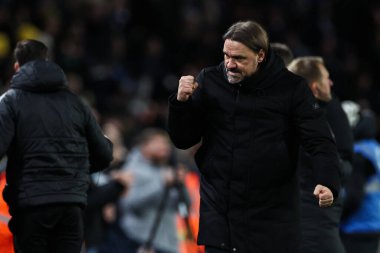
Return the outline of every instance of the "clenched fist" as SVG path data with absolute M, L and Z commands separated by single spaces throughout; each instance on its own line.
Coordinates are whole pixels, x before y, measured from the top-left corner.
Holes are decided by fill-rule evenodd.
M 332 205 L 334 200 L 333 195 L 331 191 L 328 187 L 323 186 L 319 184 L 315 187 L 315 189 L 313 193 L 315 197 L 319 199 L 319 206 L 322 207 L 328 207 Z
M 192 76 L 182 76 L 179 81 L 178 91 L 177 96 L 177 100 L 183 102 L 187 101 L 189 98 L 198 87 L 198 83 L 196 81 L 195 83 L 195 78 Z

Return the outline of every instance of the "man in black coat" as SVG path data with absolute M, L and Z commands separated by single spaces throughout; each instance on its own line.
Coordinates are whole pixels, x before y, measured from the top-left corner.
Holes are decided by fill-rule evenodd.
M 194 157 L 201 174 L 201 201 L 198 243 L 206 245 L 206 252 L 270 252 L 295 253 L 298 247 L 299 227 L 299 199 L 296 168 L 297 168 L 298 147 L 301 143 L 312 157 L 316 185 L 313 192 L 321 207 L 329 207 L 340 190 L 337 152 L 334 140 L 321 110 L 314 98 L 304 79 L 288 71 L 280 58 L 273 53 L 269 46 L 269 41 L 265 31 L 257 22 L 247 21 L 233 24 L 224 35 L 224 61 L 217 66 L 203 69 L 196 79 L 191 76 L 182 76 L 179 82 L 178 92 L 169 98 L 169 107 L 168 130 L 174 144 L 179 148 L 186 149 L 202 141 L 202 144 Z
M 339 235 L 339 227 L 342 211 L 342 198 L 338 198 L 330 208 L 320 209 L 317 202 L 311 192 L 315 184 L 314 178 L 310 168 L 312 165 L 310 157 L 303 149 L 300 153 L 299 165 L 301 193 L 301 227 L 302 235 L 301 240 L 300 253 L 344 253 L 345 251 Z M 290 71 L 303 77 L 307 80 L 309 87 L 320 106 L 325 111 L 327 120 L 335 137 L 340 160 L 340 169 L 341 181 L 345 181 L 352 170 L 353 148 L 353 135 L 346 115 L 342 108 L 339 99 L 333 95 L 331 88 L 333 84 L 329 77 L 329 73 L 325 66 L 322 57 L 309 56 L 311 57 L 298 57 L 291 62 L 288 67 Z
M 16 72 L 11 81 L 9 90 L 0 97 L 0 157 L 8 155 L 7 174 L 7 185 L 3 193 L 4 198 L 9 206 L 12 217 L 9 226 L 14 235 L 16 248 L 24 253 L 35 252 L 80 252 L 83 239 L 83 210 L 87 202 L 87 192 L 89 185 L 89 173 L 106 168 L 112 159 L 112 143 L 105 137 L 90 110 L 78 97 L 69 91 L 66 82 L 66 78 L 61 68 L 47 59 L 48 48 L 42 43 L 34 40 L 25 40 L 17 43 L 14 53 L 16 59 L 15 68 Z

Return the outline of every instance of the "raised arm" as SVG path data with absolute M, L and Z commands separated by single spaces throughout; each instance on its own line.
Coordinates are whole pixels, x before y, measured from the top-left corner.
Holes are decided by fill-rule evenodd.
M 200 142 L 202 137 L 201 130 L 201 121 L 202 119 L 200 107 L 201 99 L 201 89 L 193 76 L 183 76 L 179 81 L 178 92 L 169 96 L 169 106 L 168 129 L 169 134 L 172 141 L 177 148 L 183 149 L 187 149 Z

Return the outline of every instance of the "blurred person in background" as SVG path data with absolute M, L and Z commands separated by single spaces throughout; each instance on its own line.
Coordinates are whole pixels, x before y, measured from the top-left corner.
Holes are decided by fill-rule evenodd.
M 323 209 L 319 208 L 318 202 L 312 192 L 315 185 L 315 180 L 313 174 L 311 157 L 302 147 L 299 159 L 299 167 L 301 194 L 301 241 L 300 252 L 305 253 L 344 253 L 345 251 L 339 235 L 339 226 L 342 210 L 342 197 L 338 198 L 331 207 Z M 346 115 L 341 106 L 339 99 L 333 95 L 331 88 L 333 84 L 330 78 L 322 57 L 308 56 L 306 57 L 299 57 L 295 59 L 288 65 L 288 69 L 292 72 L 306 79 L 310 88 L 320 107 L 324 110 L 338 149 L 341 181 L 344 182 L 352 171 L 353 144 L 353 138 L 351 129 Z
M 179 149 L 187 149 L 201 142 L 201 147 L 194 156 L 201 175 L 200 191 L 201 197 L 198 243 L 206 246 L 207 253 L 227 252 L 280 252 L 295 253 L 298 247 L 299 225 L 299 199 L 296 168 L 297 168 L 298 147 L 302 143 L 306 150 L 312 155 L 315 183 L 312 193 L 317 197 L 321 207 L 329 207 L 337 196 L 340 188 L 337 153 L 335 143 L 321 109 L 316 106 L 316 102 L 304 79 L 288 71 L 280 57 L 274 54 L 270 46 L 266 31 L 258 23 L 251 21 L 234 23 L 224 35 L 224 61 L 217 66 L 203 69 L 196 79 L 192 76 L 182 76 L 179 81 L 178 92 L 169 96 L 169 108 L 168 129 L 172 141 Z
M 14 65 L 15 73 L 10 83 L 10 89 L 0 97 L 0 158 L 7 154 L 8 160 L 6 171 L 7 183 L 3 192 L 4 199 L 9 206 L 9 210 L 12 217 L 8 225 L 14 236 L 16 252 L 31 253 L 50 252 L 71 253 L 80 252 L 84 236 L 83 217 L 83 210 L 87 203 L 87 192 L 89 185 L 89 173 L 105 169 L 112 159 L 112 143 L 104 136 L 89 107 L 84 104 L 81 99 L 68 90 L 65 74 L 59 66 L 48 60 L 48 49 L 42 42 L 34 40 L 24 40 L 18 42 L 14 51 L 16 61 Z
M 175 188 L 176 181 L 182 182 L 183 178 L 183 173 L 173 168 L 171 163 L 172 151 L 172 147 L 167 133 L 163 130 L 156 128 L 148 128 L 141 131 L 136 143 L 133 147 L 122 170 L 130 172 L 133 178 L 128 190 L 128 193 L 119 199 L 119 217 L 118 222 L 120 231 L 113 230 L 113 241 L 109 241 L 109 248 L 103 252 L 126 253 L 135 253 L 139 250 L 147 250 L 145 247 L 146 242 L 151 238 L 152 227 L 158 224 L 158 227 L 152 242 L 152 249 L 157 253 L 178 253 L 178 235 L 175 222 L 177 210 L 178 193 Z M 161 215 L 158 223 L 154 223 L 159 211 Z M 168 195 L 164 194 L 167 189 Z M 166 205 L 162 206 L 163 201 Z
M 353 171 L 344 188 L 344 197 L 342 218 L 341 225 L 341 236 L 347 253 L 377 253 L 380 237 L 380 144 L 375 138 L 377 131 L 377 127 L 376 120 L 373 113 L 368 109 L 361 109 L 360 105 L 352 101 L 343 101 L 342 105 L 350 120 L 355 140 L 353 166 Z
M 285 65 L 286 66 L 290 65 L 289 64 L 293 59 L 294 58 L 293 53 L 289 47 L 286 44 L 282 43 L 277 42 L 273 43 L 270 43 L 270 45 L 275 54 L 277 54 L 283 61 Z
M 124 195 L 127 194 L 129 186 L 133 179 L 130 172 L 128 172 L 121 170 L 122 165 L 124 164 L 127 156 L 127 149 L 124 143 L 124 137 L 122 131 L 122 123 L 116 118 L 108 118 L 102 125 L 103 133 L 110 139 L 113 144 L 113 159 L 108 168 L 100 172 L 94 173 L 91 176 L 91 182 L 88 194 L 88 204 L 85 210 L 85 247 L 87 253 L 96 253 L 100 251 L 102 247 L 105 247 L 104 242 L 107 231 L 112 224 L 116 222 L 117 214 L 117 210 L 116 205 L 119 198 Z

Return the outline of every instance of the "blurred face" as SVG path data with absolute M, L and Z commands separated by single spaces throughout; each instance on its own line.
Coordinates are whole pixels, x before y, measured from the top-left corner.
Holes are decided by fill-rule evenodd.
M 170 156 L 171 152 L 171 148 L 170 144 L 169 139 L 165 137 L 160 135 L 155 135 L 157 136 L 154 136 L 149 140 L 142 146 L 142 151 L 146 157 L 150 160 L 155 164 L 162 164 L 167 162 Z
M 224 43 L 223 54 L 224 52 L 224 63 L 226 70 L 228 81 L 229 83 L 234 84 L 238 83 L 242 81 L 247 77 L 251 76 L 256 72 L 258 68 L 258 64 L 264 60 L 265 54 L 263 50 L 260 50 L 259 53 L 256 53 L 252 50 L 243 44 L 239 42 L 228 39 L 226 39 Z
M 321 78 L 317 83 L 317 91 L 315 95 L 317 99 L 322 100 L 320 101 L 328 102 L 332 100 L 331 88 L 333 84 L 329 76 L 329 72 L 327 70 L 324 65 L 320 64 L 319 66 L 322 76 L 321 74 Z

